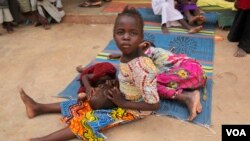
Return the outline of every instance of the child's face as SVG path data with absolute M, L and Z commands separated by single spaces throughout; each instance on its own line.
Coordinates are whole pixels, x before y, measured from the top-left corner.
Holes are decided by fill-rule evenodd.
M 118 47 L 124 55 L 128 55 L 132 54 L 138 50 L 139 44 L 143 41 L 143 37 L 139 22 L 134 17 L 128 16 L 121 16 L 118 20 L 115 26 L 114 33 L 114 39 Z

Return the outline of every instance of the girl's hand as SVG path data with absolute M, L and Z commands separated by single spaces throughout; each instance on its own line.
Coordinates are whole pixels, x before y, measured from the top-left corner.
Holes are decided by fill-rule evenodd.
M 108 59 L 118 59 L 122 56 L 119 54 L 110 54 L 109 56 L 108 54 Z
M 79 93 L 78 96 L 77 101 L 84 101 L 88 98 L 87 97 L 86 93 Z
M 119 91 L 117 87 L 115 87 L 109 90 L 108 91 L 107 95 L 106 95 L 108 99 L 109 99 L 115 104 L 119 107 L 124 107 L 122 105 L 124 104 L 125 100 L 123 96 L 120 91 Z

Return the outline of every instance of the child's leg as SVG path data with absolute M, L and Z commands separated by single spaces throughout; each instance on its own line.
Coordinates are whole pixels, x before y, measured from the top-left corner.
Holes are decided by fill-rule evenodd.
M 177 100 L 181 102 L 182 102 L 187 105 L 189 112 L 190 116 L 189 114 L 188 120 L 192 121 L 197 115 L 198 112 L 199 114 L 202 110 L 202 106 L 200 100 L 200 92 L 197 90 L 193 91 L 184 91 L 180 94 L 177 94 L 175 98 Z
M 44 29 L 48 30 L 49 29 L 50 29 L 49 23 L 46 17 L 46 14 L 44 9 L 43 6 L 42 8 L 43 4 L 42 2 L 38 2 L 37 4 L 38 16 L 38 21 L 43 25 Z
M 202 26 L 198 26 L 194 27 L 189 25 L 184 19 L 180 19 L 182 20 L 178 20 L 183 27 L 187 29 L 188 29 L 188 33 L 192 34 L 195 33 L 196 33 L 203 29 L 203 27 Z
M 51 113 L 60 113 L 61 111 L 60 103 L 44 104 L 38 103 L 35 101 L 25 93 L 25 92 L 22 88 L 19 90 L 20 96 L 21 98 L 24 104 L 25 104 L 27 115 L 30 118 L 34 118 L 34 117 L 42 114 Z
M 14 32 L 14 30 L 11 22 L 4 22 L 4 24 L 8 33 L 10 33 Z
M 169 33 L 167 26 L 167 24 L 165 23 L 163 24 L 162 24 L 161 28 L 163 33 L 167 34 L 168 33 Z
M 37 0 L 30 0 L 31 7 L 32 11 L 36 11 L 37 9 Z
M 184 15 L 185 15 L 187 19 L 189 24 L 195 24 L 193 23 L 199 20 L 199 16 L 197 15 L 193 15 L 190 10 L 186 10 L 185 12 L 184 10 Z
M 11 23 L 13 20 L 13 18 L 9 9 L 10 8 L 3 8 L 2 11 L 2 16 L 3 22 L 8 32 L 8 33 L 12 33 L 14 31 Z
M 66 127 L 67 128 L 64 128 L 48 135 L 43 137 L 37 138 L 33 138 L 29 140 L 31 141 L 65 141 L 76 138 L 76 137 L 73 132 L 72 133 L 70 129 Z
M 197 23 L 199 25 L 203 24 L 206 20 L 205 16 L 201 14 L 200 9 L 198 8 L 194 10 L 193 11 L 194 14 L 197 18 L 198 16 Z

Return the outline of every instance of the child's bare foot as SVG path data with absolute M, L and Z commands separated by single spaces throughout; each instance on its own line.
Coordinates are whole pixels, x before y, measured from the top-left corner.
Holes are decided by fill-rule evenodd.
M 236 52 L 234 54 L 235 57 L 245 57 L 247 55 L 247 51 L 246 53 L 243 49 L 240 48 L 237 48 Z
M 24 104 L 25 104 L 27 116 L 30 118 L 33 118 L 39 114 L 38 109 L 38 103 L 35 102 L 32 98 L 28 96 L 22 88 L 19 89 L 20 96 Z
M 14 31 L 12 24 L 9 22 L 4 23 L 6 24 L 6 29 L 8 33 L 13 33 Z
M 193 27 L 187 31 L 189 32 L 187 33 L 192 34 L 197 33 L 203 29 L 203 26 L 198 26 L 197 27 Z
M 84 66 L 80 65 L 76 67 L 77 72 L 81 73 L 85 68 Z
M 187 106 L 189 110 L 190 116 L 189 114 L 188 120 L 191 121 L 196 118 L 197 114 L 197 113 L 201 113 L 202 109 L 202 106 L 200 100 L 200 92 L 197 90 L 190 92 L 185 91 L 181 94 L 186 97 L 184 101 Z
M 170 32 L 169 31 L 166 24 L 164 24 L 166 23 L 162 24 L 161 29 L 162 29 L 162 33 L 166 34 Z
M 195 23 L 195 22 L 199 20 L 200 17 L 199 16 L 196 16 L 192 17 L 192 18 L 188 20 L 188 23 L 191 25 Z
M 205 16 L 201 15 L 200 14 L 198 21 L 197 19 L 197 24 L 200 25 L 202 25 L 206 20 Z
M 44 17 L 40 15 L 38 15 L 38 20 L 43 26 L 45 30 L 51 29 L 50 28 L 50 26 L 48 20 Z

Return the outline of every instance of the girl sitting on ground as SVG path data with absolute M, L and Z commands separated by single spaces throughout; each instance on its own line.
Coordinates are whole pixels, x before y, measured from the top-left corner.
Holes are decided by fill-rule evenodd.
M 110 109 L 92 110 L 88 103 L 73 104 L 74 106 L 69 106 L 72 105 L 70 101 L 61 107 L 59 103 L 55 104 L 45 104 L 41 110 L 34 113 L 34 109 L 37 109 L 37 106 L 28 106 L 35 102 L 31 99 L 21 90 L 20 93 L 23 100 L 26 105 L 27 112 L 29 117 L 33 117 L 37 114 L 44 113 L 59 112 L 65 107 L 70 107 L 66 109 L 69 111 L 74 111 L 75 114 L 67 121 L 68 127 L 62 129 L 44 137 L 31 139 L 33 141 L 53 141 L 58 140 L 63 141 L 72 139 L 78 137 L 83 140 L 96 140 L 101 141 L 107 138 L 100 132 L 105 129 L 106 129 L 129 122 L 144 118 L 154 113 L 159 107 L 159 98 L 156 87 L 156 69 L 151 60 L 150 59 L 139 54 L 139 45 L 143 40 L 143 21 L 141 15 L 133 8 L 129 10 L 127 6 L 117 17 L 114 26 L 113 37 L 118 47 L 122 53 L 121 62 L 119 66 L 120 70 L 118 75 L 119 89 L 115 87 L 109 90 L 106 97 L 111 100 L 118 107 Z M 137 67 L 130 67 L 135 66 Z

